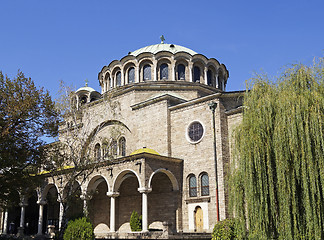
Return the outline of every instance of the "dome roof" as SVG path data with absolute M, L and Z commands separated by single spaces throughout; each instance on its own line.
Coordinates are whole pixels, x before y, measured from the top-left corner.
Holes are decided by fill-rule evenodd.
M 148 148 L 143 148 L 136 150 L 129 155 L 133 155 L 143 153 L 148 153 L 157 155 L 161 155 L 159 153 L 152 149 Z
M 81 91 L 85 91 L 90 92 L 97 91 L 92 88 L 87 86 L 84 87 L 82 87 L 77 90 L 76 93 Z
M 144 47 L 129 53 L 129 55 L 138 56 L 139 54 L 148 52 L 149 53 L 155 54 L 162 51 L 166 51 L 170 52 L 174 54 L 178 52 L 186 52 L 192 55 L 198 54 L 196 52 L 190 49 L 179 45 L 162 43 L 161 44 L 157 44 Z

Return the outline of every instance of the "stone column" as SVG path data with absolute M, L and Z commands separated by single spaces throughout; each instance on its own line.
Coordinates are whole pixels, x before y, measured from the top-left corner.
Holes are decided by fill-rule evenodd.
M 115 228 L 115 201 L 117 196 L 118 198 L 119 194 L 118 192 L 107 192 L 107 196 L 110 197 L 111 201 L 110 206 L 110 232 L 114 232 L 116 231 Z
M 147 194 L 153 190 L 149 188 L 138 188 L 138 190 L 142 195 L 142 232 L 147 232 L 148 230 L 148 209 L 147 198 Z
M 63 202 L 60 200 L 57 201 L 60 203 L 59 214 L 59 230 L 61 230 L 63 221 L 64 207 Z
M 38 230 L 37 235 L 42 235 L 43 221 L 43 213 L 44 205 L 47 203 L 44 201 L 38 201 L 37 204 L 39 204 L 39 213 L 38 226 Z
M 24 234 L 25 217 L 25 212 L 27 204 L 28 205 L 25 200 L 25 197 L 22 197 L 22 200 L 20 204 L 18 205 L 21 207 L 20 224 L 18 230 L 18 236 L 23 236 Z
M 207 86 L 208 85 L 208 81 L 207 74 L 208 70 L 206 66 L 204 69 L 204 82 Z
M 193 74 L 192 70 L 193 66 L 192 62 L 189 62 L 189 67 L 188 65 L 189 71 L 189 81 L 192 82 L 193 82 Z
M 80 196 L 81 200 L 83 200 L 83 212 L 85 216 L 88 216 L 88 202 L 91 198 L 84 193 Z
M 7 234 L 8 232 L 7 233 L 8 229 L 8 210 L 6 209 L 4 213 L 3 226 L 2 234 L 3 232 L 3 234 Z
M 176 80 L 175 71 L 175 64 L 174 59 L 172 59 L 171 64 L 171 79 L 169 76 L 169 80 L 174 81 L 172 80 Z
M 151 80 L 157 81 L 158 77 L 157 76 L 157 61 L 155 60 L 153 60 L 153 63 L 152 68 L 154 68 L 150 70 L 152 71 L 153 69 L 153 79 Z

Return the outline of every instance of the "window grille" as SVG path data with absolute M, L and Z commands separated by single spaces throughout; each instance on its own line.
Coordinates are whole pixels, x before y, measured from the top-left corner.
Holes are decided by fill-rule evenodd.
M 185 66 L 183 64 L 179 64 L 177 68 L 178 76 L 178 80 L 185 80 Z
M 135 81 L 135 70 L 133 67 L 129 69 L 128 74 L 128 83 L 134 83 Z
M 204 196 L 208 196 L 209 194 L 209 179 L 207 174 L 206 173 L 202 175 L 201 178 L 201 195 Z
M 195 176 L 191 176 L 189 179 L 189 196 L 192 197 L 196 197 L 197 195 L 197 185 L 196 178 Z
M 143 69 L 143 79 L 144 81 L 149 80 L 151 80 L 151 66 L 149 65 L 145 65 Z
M 161 81 L 163 79 L 168 79 L 168 65 L 166 64 L 162 64 L 160 67 L 160 77 Z

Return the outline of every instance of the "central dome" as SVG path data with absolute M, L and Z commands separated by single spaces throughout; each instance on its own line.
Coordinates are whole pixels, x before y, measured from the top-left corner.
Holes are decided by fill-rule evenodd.
M 186 52 L 190 54 L 190 55 L 194 55 L 197 54 L 196 52 L 190 49 L 179 45 L 162 43 L 161 44 L 157 44 L 144 47 L 129 53 L 129 55 L 137 56 L 141 54 L 142 53 L 146 53 L 146 52 L 150 53 L 155 54 L 162 51 L 166 51 L 170 52 L 174 54 L 180 52 Z

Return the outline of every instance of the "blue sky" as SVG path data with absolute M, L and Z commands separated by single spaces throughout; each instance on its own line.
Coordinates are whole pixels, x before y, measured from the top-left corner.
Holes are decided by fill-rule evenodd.
M 324 1 L 295 1 L 265 1 L 223 1 L 191 1 L 166 0 L 162 1 L 112 1 L 104 0 L 82 1 L 69 1 L 1 0 L 0 5 L 0 70 L 10 77 L 14 77 L 19 69 L 34 80 L 38 86 L 44 86 L 55 97 L 59 88 L 59 83 L 62 79 L 67 85 L 84 86 L 85 79 L 89 79 L 89 85 L 100 91 L 97 76 L 102 67 L 116 59 L 120 59 L 131 51 L 160 42 L 159 36 L 163 34 L 167 43 L 178 44 L 189 48 L 210 58 L 214 57 L 220 62 L 225 64 L 230 74 L 227 87 L 230 91 L 245 89 L 245 82 L 256 72 L 265 72 L 271 75 L 277 75 L 282 66 L 292 63 L 300 63 L 311 64 L 314 57 L 322 57 L 324 52 Z

